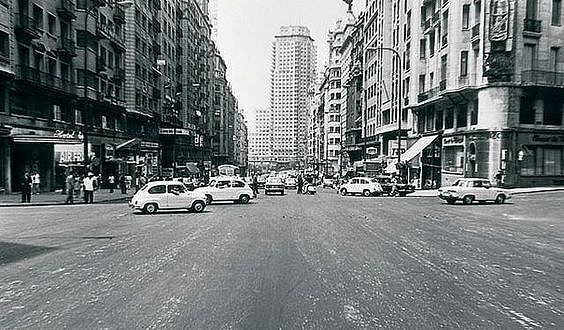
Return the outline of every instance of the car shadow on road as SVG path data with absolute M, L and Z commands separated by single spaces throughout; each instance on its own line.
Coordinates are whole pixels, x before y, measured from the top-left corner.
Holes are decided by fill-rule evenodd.
M 453 207 L 482 207 L 486 206 L 493 207 L 497 207 L 505 205 L 514 205 L 514 203 L 510 202 L 505 202 L 501 204 L 495 203 L 490 203 L 492 202 L 487 203 L 483 203 L 475 202 L 471 204 L 465 204 L 461 203 L 449 204 L 445 202 L 444 201 L 443 205 L 445 205 Z
M 194 212 L 186 210 L 166 210 L 162 211 L 159 211 L 153 214 L 144 213 L 140 211 L 137 211 L 133 213 L 133 215 L 138 216 L 150 216 L 164 214 L 185 214 L 196 215 L 201 214 L 212 213 L 212 212 L 208 210 L 204 210 L 203 212 L 199 213 Z
M 11 263 L 43 254 L 51 252 L 57 249 L 53 247 L 31 245 L 8 242 L 0 242 L 0 265 Z

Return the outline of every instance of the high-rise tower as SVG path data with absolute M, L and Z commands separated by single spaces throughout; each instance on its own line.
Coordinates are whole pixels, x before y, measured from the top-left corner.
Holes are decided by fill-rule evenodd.
M 281 165 L 285 164 L 294 167 L 303 165 L 307 152 L 308 98 L 308 89 L 314 81 L 316 62 L 316 50 L 308 28 L 301 26 L 282 26 L 273 43 L 273 58 L 271 86 L 272 124 L 272 156 L 274 161 Z

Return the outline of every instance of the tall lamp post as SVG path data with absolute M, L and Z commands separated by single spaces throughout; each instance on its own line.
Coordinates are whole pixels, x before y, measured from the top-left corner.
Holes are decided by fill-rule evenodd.
M 398 119 L 397 138 L 398 148 L 397 161 L 398 167 L 401 163 L 401 134 L 403 114 L 402 113 L 402 105 L 403 89 L 402 72 L 403 68 L 402 63 L 402 59 L 400 53 L 396 50 L 392 48 L 388 47 L 369 47 L 371 46 L 365 48 L 365 55 L 363 59 L 366 67 L 366 54 L 370 51 L 377 51 L 384 50 L 391 51 L 396 58 L 399 64 L 398 76 L 399 92 L 398 115 Z M 364 160 L 366 160 L 366 142 L 367 118 L 367 101 L 365 95 L 365 107 L 364 105 L 365 112 L 364 119 L 365 125 L 365 141 Z M 365 94 L 366 96 L 366 88 L 364 88 Z
M 84 112 L 83 144 L 84 142 L 83 155 L 85 175 L 88 171 L 89 161 L 88 135 L 87 133 L 88 121 L 87 111 L 88 105 L 88 44 L 86 36 L 88 32 L 88 18 L 95 9 L 109 5 L 114 5 L 123 7 L 124 9 L 130 7 L 134 4 L 133 0 L 99 0 L 95 1 L 92 1 L 90 7 L 85 8 L 86 10 L 84 18 L 84 55 L 83 59 L 84 67 L 83 75 L 84 93 L 84 97 L 85 101 L 84 106 L 85 114 Z

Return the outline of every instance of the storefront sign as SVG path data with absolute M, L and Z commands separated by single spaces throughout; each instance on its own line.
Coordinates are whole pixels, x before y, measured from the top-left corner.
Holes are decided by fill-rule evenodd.
M 143 141 L 142 143 L 141 141 L 141 148 L 146 149 L 159 149 L 160 146 L 159 143 Z
M 564 144 L 564 135 L 539 135 L 537 134 L 532 136 L 531 141 L 534 143 L 538 143 L 557 144 Z
M 369 155 L 374 155 L 378 154 L 378 149 L 374 147 L 370 147 L 366 149 L 366 154 Z M 396 145 L 397 147 L 397 142 Z
M 78 163 L 82 162 L 84 158 L 83 156 L 84 154 L 83 145 L 56 144 L 55 146 L 54 144 L 55 161 L 61 164 Z
M 187 129 L 177 128 L 176 129 L 172 128 L 160 128 L 159 130 L 159 134 L 164 135 L 191 135 L 192 133 L 191 131 Z
M 397 140 L 392 140 L 388 141 L 388 155 L 391 156 L 397 156 L 398 154 L 398 144 Z M 401 149 L 402 155 L 407 149 L 407 141 L 405 140 L 401 140 Z
M 443 146 L 450 145 L 463 145 L 464 143 L 464 137 L 462 136 L 453 136 L 451 137 L 447 137 L 443 138 L 443 143 L 442 141 Z
M 53 135 L 54 137 L 64 139 L 74 139 L 83 140 L 84 138 L 83 133 L 79 131 L 65 130 L 56 130 Z

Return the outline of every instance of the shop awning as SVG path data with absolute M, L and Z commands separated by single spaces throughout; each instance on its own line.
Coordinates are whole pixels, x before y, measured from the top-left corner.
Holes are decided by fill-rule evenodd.
M 190 173 L 194 174 L 198 174 L 200 171 L 196 165 L 189 163 L 186 164 L 186 168 Z
M 116 150 L 124 149 L 128 149 L 140 146 L 141 144 L 141 139 L 135 138 L 132 139 L 127 141 L 117 146 L 116 145 Z
M 58 144 L 83 144 L 83 141 L 79 140 L 80 139 L 61 138 L 49 136 L 34 135 L 32 134 L 30 135 L 13 135 L 12 138 L 14 143 L 35 143 Z
M 431 135 L 422 137 L 404 153 L 401 156 L 401 162 L 405 162 L 409 161 L 418 155 L 428 146 L 435 141 L 438 135 L 434 134 L 436 135 Z M 397 162 L 397 158 L 390 162 L 384 171 L 387 173 L 394 173 L 397 171 L 396 166 Z

